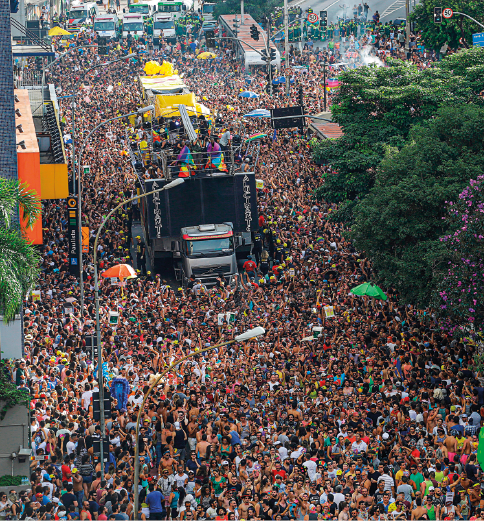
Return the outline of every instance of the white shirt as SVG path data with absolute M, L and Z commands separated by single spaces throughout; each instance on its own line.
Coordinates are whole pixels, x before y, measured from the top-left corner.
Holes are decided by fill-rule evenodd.
M 76 446 L 75 442 L 69 441 L 66 446 L 68 455 L 72 454 L 75 450 Z
M 352 444 L 352 451 L 357 454 L 361 452 L 366 452 L 368 447 L 366 443 L 362 440 L 358 443 L 357 444 L 356 439 Z
M 85 391 L 82 395 L 82 399 L 83 407 L 84 409 L 88 409 L 92 396 L 92 392 L 90 389 L 89 391 Z
M 315 477 L 317 468 L 317 464 L 313 461 L 309 460 L 305 462 L 304 461 L 303 465 L 306 469 L 307 467 L 308 475 L 311 481 L 315 481 Z

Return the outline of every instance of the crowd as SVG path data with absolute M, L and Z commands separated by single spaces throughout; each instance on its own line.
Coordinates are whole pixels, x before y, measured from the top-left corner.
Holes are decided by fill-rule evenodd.
M 81 315 L 79 282 L 69 274 L 66 206 L 63 201 L 43 201 L 44 242 L 39 300 L 26 303 L 24 326 L 26 356 L 10 366 L 16 386 L 30 390 L 32 446 L 36 455 L 49 455 L 45 461 L 32 460 L 29 490 L 0 496 L 0 519 L 173 519 L 196 520 L 329 519 L 367 521 L 418 519 L 482 519 L 484 481 L 476 456 L 484 399 L 484 388 L 472 368 L 473 345 L 452 338 L 437 326 L 430 311 L 401 304 L 390 287 L 385 301 L 351 295 L 349 289 L 372 278 L 372 264 L 345 238 L 343 228 L 328 219 L 334 208 L 311 195 L 322 181 L 323 168 L 312 163 L 308 131 L 286 130 L 273 134 L 266 119 L 244 121 L 242 116 L 254 108 L 268 108 L 295 101 L 301 84 L 308 112 L 319 111 L 321 64 L 316 62 L 294 82 L 289 101 L 264 94 L 265 81 L 253 75 L 250 87 L 260 98 L 242 100 L 238 95 L 247 80 L 229 51 L 213 62 L 196 60 L 196 50 L 170 48 L 169 57 L 192 91 L 217 114 L 225 127 L 242 128 L 245 135 L 263 133 L 256 175 L 265 185 L 258 193 L 259 232 L 255 237 L 254 260 L 232 285 L 222 280 L 213 290 L 191 285 L 185 290 L 171 286 L 153 269 L 121 288 L 102 278 L 100 283 L 102 348 L 105 362 L 104 382 L 124 378 L 129 394 L 125 408 L 113 401 L 112 417 L 105 422 L 110 454 L 103 473 L 95 444 L 102 434 L 99 422 L 93 419 L 92 394 L 98 390 L 96 364 L 85 339 L 94 333 L 93 235 L 110 209 L 135 192 L 137 179 L 127 155 L 126 132 L 133 133 L 132 122 L 117 120 L 99 130 L 86 148 L 83 158 L 83 219 L 91 231 L 90 252 L 84 255 L 85 313 Z M 86 68 L 100 64 L 81 81 L 75 107 L 78 143 L 101 121 L 136 110 L 141 103 L 138 81 L 145 59 L 131 58 L 105 67 L 93 48 L 66 56 L 48 71 L 47 78 L 63 96 L 69 96 Z M 131 225 L 139 215 L 137 206 L 128 205 L 113 217 L 98 246 L 100 271 L 120 261 L 139 267 Z M 194 356 L 178 366 L 162 386 L 156 388 L 142 412 L 141 438 L 135 436 L 136 416 L 151 377 L 178 358 L 229 339 L 257 325 L 266 328 L 265 336 Z M 71 101 L 60 100 L 64 134 L 68 137 L 72 128 Z M 217 323 L 217 313 L 234 312 L 235 322 Z M 108 322 L 109 311 L 118 311 L 121 319 L 115 327 Z M 136 486 L 140 492 L 140 511 L 134 512 L 133 493 Z M 115 58 L 129 53 L 128 45 L 110 51 Z M 64 314 L 64 303 L 72 302 L 74 313 Z M 134 466 L 140 468 L 140 483 L 134 483 Z M 134 461 L 134 445 L 139 444 L 140 461 Z M 164 48 L 154 51 L 155 59 L 167 54 Z

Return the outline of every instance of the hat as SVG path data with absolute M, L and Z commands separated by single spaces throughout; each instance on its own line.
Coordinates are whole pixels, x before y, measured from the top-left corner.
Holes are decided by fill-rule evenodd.
M 429 490 L 429 492 L 434 490 L 436 489 L 432 486 L 430 486 L 428 490 Z
M 382 436 L 382 437 L 384 440 L 388 440 L 389 439 L 389 435 L 388 433 L 384 433 Z
M 73 468 L 71 472 L 73 474 L 78 472 L 78 469 L 77 468 Z
M 222 465 L 229 465 L 229 462 L 227 460 L 223 460 L 225 461 L 222 461 Z
M 276 441 L 274 444 L 274 446 L 280 445 L 283 444 L 279 441 Z
M 140 236 L 136 236 L 136 239 L 141 239 L 141 237 Z

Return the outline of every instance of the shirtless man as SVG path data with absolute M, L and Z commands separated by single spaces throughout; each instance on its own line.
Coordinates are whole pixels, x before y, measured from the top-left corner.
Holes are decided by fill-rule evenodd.
M 207 441 L 207 436 L 206 434 L 202 434 L 202 438 L 200 442 L 198 442 L 196 446 L 196 450 L 197 454 L 200 459 L 201 460 L 205 460 L 207 457 L 207 451 L 210 446 L 211 448 L 211 444 Z
M 356 505 L 358 509 L 359 509 L 362 503 L 365 505 L 366 509 L 368 509 L 372 506 L 374 502 L 374 498 L 368 495 L 368 489 L 365 487 L 361 487 L 361 494 L 356 497 Z
M 168 470 L 170 474 L 174 474 L 176 466 L 176 462 L 174 458 L 171 457 L 171 453 L 168 449 L 163 455 L 162 459 L 160 461 L 158 472 L 159 475 L 162 475 L 163 470 L 166 469 Z
M 191 451 L 195 450 L 197 443 L 197 433 L 199 429 L 199 424 L 195 415 L 191 415 L 190 418 L 190 422 L 189 422 L 187 427 L 188 433 L 188 443 Z
M 243 498 L 242 502 L 239 506 L 238 508 L 239 512 L 239 518 L 245 519 L 247 518 L 248 508 L 251 507 L 250 500 L 251 499 L 249 495 L 244 495 Z

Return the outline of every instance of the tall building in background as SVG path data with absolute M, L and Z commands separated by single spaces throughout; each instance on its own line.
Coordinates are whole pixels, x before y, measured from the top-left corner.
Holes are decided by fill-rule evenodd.
M 13 67 L 11 36 L 10 13 L 10 0 L 0 0 L 0 121 L 0 141 L 1 145 L 0 156 L 0 176 L 6 178 L 16 180 L 18 179 L 17 170 L 16 133 L 16 120 L 14 98 L 14 90 Z

